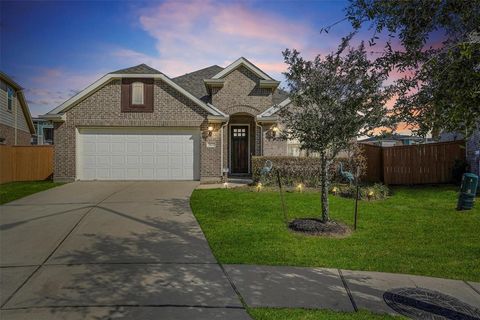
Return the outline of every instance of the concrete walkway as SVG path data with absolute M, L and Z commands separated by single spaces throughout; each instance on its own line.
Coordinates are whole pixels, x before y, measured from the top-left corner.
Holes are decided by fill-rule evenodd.
M 352 271 L 335 269 L 269 266 L 235 265 L 225 265 L 224 268 L 247 305 L 251 307 L 327 309 L 340 311 L 353 312 L 360 309 L 367 310 L 377 313 L 399 314 L 417 319 L 480 319 L 480 283 L 409 275 L 374 272 Z M 411 289 L 399 291 L 407 288 Z
M 76 182 L 32 195 L 0 207 L 0 316 L 1 320 L 16 319 L 205 319 L 250 319 L 222 268 L 217 263 L 199 226 L 190 209 L 189 198 L 197 183 L 193 182 Z

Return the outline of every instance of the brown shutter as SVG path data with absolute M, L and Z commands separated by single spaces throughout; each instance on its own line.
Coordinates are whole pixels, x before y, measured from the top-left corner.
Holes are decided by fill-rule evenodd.
M 131 99 L 131 92 L 130 83 L 126 81 L 124 81 L 128 79 L 122 79 L 121 90 L 121 111 L 124 112 L 128 112 L 130 111 Z
M 144 86 L 145 90 L 144 97 L 145 108 L 145 112 L 153 112 L 153 88 L 154 84 L 152 78 L 148 80 L 152 80 L 152 81 L 146 82 L 145 82 Z
M 121 112 L 153 112 L 153 100 L 154 80 L 152 79 L 126 78 L 122 79 L 121 92 Z M 132 89 L 131 84 L 134 82 L 140 82 L 144 83 L 144 105 L 131 105 Z

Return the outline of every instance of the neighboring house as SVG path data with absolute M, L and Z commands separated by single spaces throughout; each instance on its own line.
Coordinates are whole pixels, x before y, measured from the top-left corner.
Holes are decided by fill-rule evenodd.
M 53 124 L 51 121 L 40 118 L 32 118 L 35 129 L 36 134 L 32 135 L 31 142 L 32 145 L 52 145 L 54 142 L 54 129 Z
M 385 147 L 399 146 L 419 144 L 427 142 L 424 138 L 416 136 L 405 135 L 397 134 L 391 134 L 393 135 L 381 136 L 376 136 L 364 139 L 359 141 L 359 142 Z
M 240 58 L 225 68 L 213 66 L 171 79 L 159 71 L 144 64 L 109 73 L 42 117 L 54 122 L 55 150 L 55 171 L 54 176 L 56 180 L 146 180 L 219 180 L 227 170 L 233 176 L 250 176 L 252 155 L 287 155 L 287 142 L 276 138 L 278 109 L 289 104 L 286 93 L 277 88 L 279 83 L 246 59 Z
M 19 85 L 8 76 L 2 72 L 0 72 L 0 144 L 11 145 L 30 145 L 31 136 L 35 131 L 29 109 L 25 98 L 23 94 L 21 86 Z
M 466 142 L 466 159 L 469 165 L 469 171 L 476 174 L 480 176 L 480 121 L 479 121 L 476 129 L 469 137 Z M 454 132 L 444 132 L 440 134 L 439 141 L 444 142 L 450 141 L 463 140 L 465 136 L 460 133 Z

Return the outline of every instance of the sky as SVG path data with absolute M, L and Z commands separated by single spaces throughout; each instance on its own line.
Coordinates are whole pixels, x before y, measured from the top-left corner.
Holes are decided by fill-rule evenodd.
M 245 57 L 276 79 L 282 81 L 285 66 L 281 52 L 286 48 L 295 48 L 310 58 L 320 53 L 328 53 L 337 47 L 341 38 L 352 29 L 347 22 L 338 24 L 328 34 L 320 33 L 320 29 L 343 18 L 346 1 L 214 1 L 207 0 L 123 1 L 58 1 L 54 2 L 34 1 L 1 1 L 0 3 L 0 70 L 8 74 L 23 87 L 32 115 L 36 116 L 48 112 L 108 72 L 144 63 L 153 67 L 171 77 L 177 76 L 216 64 L 224 67 L 241 56 Z

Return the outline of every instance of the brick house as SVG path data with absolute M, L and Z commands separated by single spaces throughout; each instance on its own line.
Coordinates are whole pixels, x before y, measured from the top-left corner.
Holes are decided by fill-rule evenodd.
M 0 144 L 9 145 L 29 145 L 31 140 L 31 136 L 36 132 L 33 124 L 31 115 L 27 103 L 20 85 L 4 73 L 0 72 Z
M 277 88 L 279 83 L 243 57 L 224 68 L 213 66 L 172 79 L 145 64 L 109 73 L 42 117 L 54 122 L 55 150 L 55 179 L 65 181 L 78 180 L 186 180 L 219 181 L 225 172 L 232 176 L 251 176 L 251 155 L 287 155 L 288 143 L 275 138 L 277 117 L 275 113 L 280 107 L 288 105 L 289 101 L 285 92 Z

